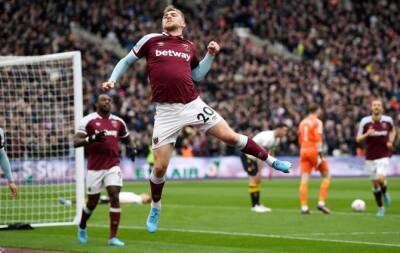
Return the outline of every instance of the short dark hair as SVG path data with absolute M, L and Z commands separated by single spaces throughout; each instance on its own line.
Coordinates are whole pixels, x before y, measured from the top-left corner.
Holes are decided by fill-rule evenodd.
M 95 100 L 95 104 L 96 104 L 101 96 L 107 96 L 111 98 L 111 97 L 108 93 L 104 92 L 102 92 L 98 94 L 97 95 L 94 99 Z
M 280 122 L 276 124 L 275 128 L 288 128 L 288 125 L 282 122 Z
M 308 106 L 307 112 L 310 113 L 315 113 L 319 108 L 320 110 L 320 106 L 317 104 L 312 104 Z

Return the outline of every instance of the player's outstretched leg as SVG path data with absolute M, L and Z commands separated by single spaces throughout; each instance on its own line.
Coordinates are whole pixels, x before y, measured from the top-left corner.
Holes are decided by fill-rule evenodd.
M 266 162 L 273 168 L 284 173 L 289 173 L 291 168 L 292 168 L 292 164 L 290 162 L 286 161 L 281 161 L 275 158 L 270 155 L 261 147 L 251 139 L 246 136 L 242 135 L 239 135 L 239 141 L 238 146 L 244 148 L 240 148 L 242 152 L 256 157 Z
M 290 162 L 284 161 L 280 161 L 273 157 L 268 155 L 268 152 L 266 151 L 250 138 L 244 135 L 236 133 L 228 125 L 225 120 L 221 120 L 215 125 L 210 128 L 207 133 L 221 140 L 229 145 L 235 146 L 239 149 L 244 153 L 255 157 L 261 160 L 266 162 L 275 169 L 285 173 L 289 173 L 292 166 Z

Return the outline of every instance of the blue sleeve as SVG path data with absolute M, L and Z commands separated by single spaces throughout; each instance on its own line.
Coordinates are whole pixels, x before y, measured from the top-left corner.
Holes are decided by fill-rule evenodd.
M 116 82 L 117 82 L 120 77 L 124 74 L 130 65 L 138 60 L 138 59 L 134 54 L 133 52 L 129 52 L 125 57 L 121 59 L 115 67 L 113 71 L 109 80 L 109 81 Z
M 195 81 L 199 81 L 203 79 L 210 69 L 211 67 L 212 62 L 214 58 L 214 56 L 213 56 L 208 53 L 207 53 L 205 57 L 201 60 L 198 66 L 191 71 L 191 75 L 193 80 Z
M 2 149 L 1 147 L 0 152 L 0 166 L 2 169 L 5 175 L 5 176 L 8 180 L 9 181 L 13 181 L 13 179 L 11 171 L 11 166 L 7 155 L 3 147 Z

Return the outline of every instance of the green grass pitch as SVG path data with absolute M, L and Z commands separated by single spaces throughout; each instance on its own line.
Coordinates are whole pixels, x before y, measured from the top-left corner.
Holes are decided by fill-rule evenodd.
M 375 218 L 376 208 L 372 196 L 369 178 L 334 178 L 331 185 L 330 195 L 327 203 L 334 213 L 330 215 L 324 215 L 315 210 L 320 179 L 313 179 L 310 185 L 309 204 L 313 211 L 311 215 L 305 216 L 299 214 L 298 187 L 298 180 L 274 179 L 270 181 L 263 181 L 261 194 L 262 202 L 274 210 L 270 213 L 262 214 L 250 212 L 247 180 L 175 181 L 168 181 L 164 190 L 163 203 L 159 232 L 150 235 L 144 228 L 149 206 L 124 205 L 119 236 L 127 245 L 121 249 L 106 246 L 108 235 L 108 207 L 100 204 L 88 224 L 89 243 L 85 245 L 79 245 L 76 236 L 76 226 L 39 228 L 29 231 L 0 231 L 0 247 L 43 249 L 71 252 L 144 252 L 153 253 L 176 252 L 211 252 L 215 253 L 242 252 L 254 253 L 261 252 L 322 252 L 327 253 L 348 252 L 355 253 L 400 252 L 400 178 L 389 178 L 389 190 L 394 204 L 388 209 L 385 218 Z M 130 182 L 125 184 L 124 191 L 149 192 L 147 182 Z M 363 213 L 355 213 L 350 210 L 351 201 L 357 198 L 365 199 L 368 209 Z

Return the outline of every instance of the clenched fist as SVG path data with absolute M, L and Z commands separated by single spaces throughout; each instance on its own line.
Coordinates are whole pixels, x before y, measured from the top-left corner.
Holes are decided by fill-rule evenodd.
M 214 41 L 212 41 L 208 44 L 207 49 L 209 54 L 213 56 L 214 56 L 218 53 L 220 49 L 220 45 L 216 42 Z
M 102 83 L 102 87 L 103 91 L 107 91 L 114 88 L 115 87 L 115 83 L 110 81 L 105 81 L 107 82 Z

